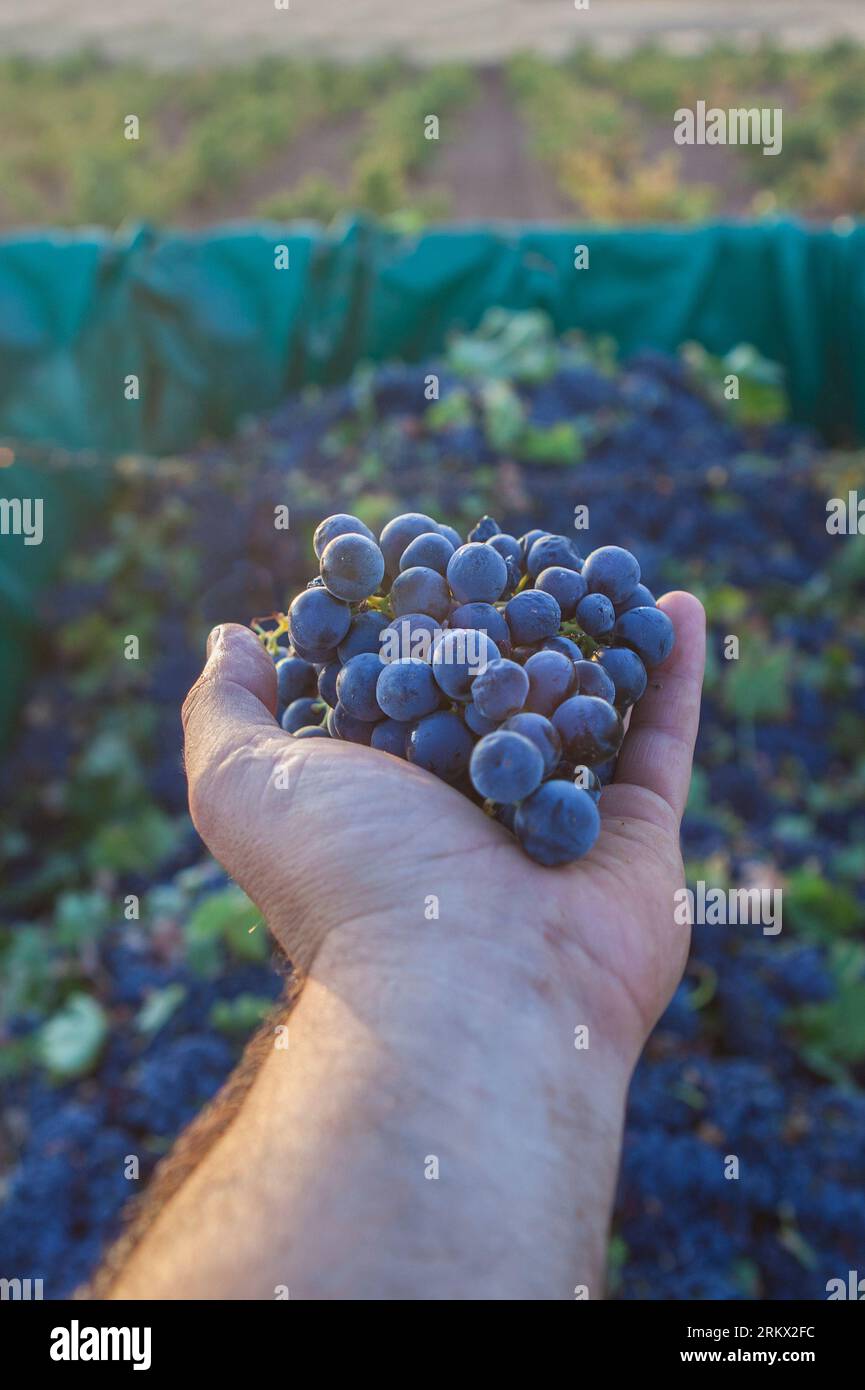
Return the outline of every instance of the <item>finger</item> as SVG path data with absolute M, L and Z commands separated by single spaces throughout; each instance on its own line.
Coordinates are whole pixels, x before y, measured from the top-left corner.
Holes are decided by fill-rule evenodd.
M 676 637 L 674 649 L 667 661 L 650 672 L 646 692 L 633 710 L 629 728 L 618 759 L 615 782 L 644 787 L 664 799 L 680 821 L 687 800 L 695 741 L 699 722 L 700 700 L 705 660 L 705 613 L 699 600 L 689 593 L 677 591 L 666 595 L 659 604 L 673 621 Z
M 270 739 L 276 731 L 277 685 L 273 662 L 251 630 L 235 624 L 228 624 L 214 630 L 208 640 L 208 658 L 201 675 L 186 697 L 181 714 L 184 731 L 184 754 L 192 819 L 202 837 L 210 845 L 209 827 L 219 811 L 230 817 L 233 809 L 225 793 L 231 791 L 231 780 L 223 777 L 218 789 L 215 784 L 217 772 L 230 766 L 233 756 L 242 749 L 254 749 L 257 742 Z

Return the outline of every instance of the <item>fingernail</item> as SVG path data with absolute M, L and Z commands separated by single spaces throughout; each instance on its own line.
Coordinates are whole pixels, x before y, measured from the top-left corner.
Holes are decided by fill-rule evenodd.
M 206 651 L 208 658 L 210 657 L 214 648 L 221 639 L 222 627 L 218 624 L 210 633 L 207 640 Z

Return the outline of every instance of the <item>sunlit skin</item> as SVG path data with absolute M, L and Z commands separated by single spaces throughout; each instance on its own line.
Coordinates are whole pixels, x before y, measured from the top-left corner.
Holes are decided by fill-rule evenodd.
M 602 793 L 602 836 L 585 860 L 553 871 L 531 863 L 510 834 L 454 789 L 403 761 L 364 747 L 320 739 L 294 740 L 275 723 L 276 684 L 272 662 L 251 632 L 231 625 L 218 631 L 203 673 L 185 704 L 186 758 L 193 820 L 210 849 L 253 900 L 306 981 L 288 1025 L 289 1048 L 269 1055 L 233 1124 L 168 1204 L 121 1274 L 115 1297 L 272 1298 L 278 1286 L 301 1298 L 573 1298 L 578 1287 L 600 1297 L 627 1082 L 647 1036 L 678 984 L 688 952 L 688 930 L 674 921 L 674 893 L 684 882 L 677 832 L 689 785 L 704 660 L 704 615 L 696 598 L 676 592 L 660 601 L 676 627 L 676 646 L 631 717 L 614 784 Z M 575 1030 L 588 1027 L 589 1047 L 575 1049 Z M 440 1165 L 436 1181 L 429 1178 L 430 1156 Z

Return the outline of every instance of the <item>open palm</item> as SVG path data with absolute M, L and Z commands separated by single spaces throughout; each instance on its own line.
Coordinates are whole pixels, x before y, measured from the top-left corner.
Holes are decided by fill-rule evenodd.
M 250 631 L 233 625 L 218 630 L 206 668 L 184 705 L 186 756 L 193 820 L 209 848 L 257 904 L 289 957 L 308 973 L 325 939 L 336 936 L 346 949 L 374 952 L 376 941 L 422 937 L 432 970 L 483 968 L 483 951 L 516 952 L 530 960 L 539 991 L 555 986 L 591 1003 L 592 1016 L 638 1049 L 680 979 L 687 952 L 687 929 L 674 923 L 674 893 L 684 880 L 677 833 L 689 783 L 704 658 L 704 617 L 696 598 L 677 592 L 661 601 L 677 629 L 672 658 L 651 674 L 649 688 L 634 713 L 619 758 L 617 778 L 601 797 L 602 834 L 590 853 L 576 864 L 551 870 L 532 863 L 509 833 L 465 797 L 422 769 L 359 745 L 319 739 L 294 740 L 275 722 L 276 682 L 272 663 Z

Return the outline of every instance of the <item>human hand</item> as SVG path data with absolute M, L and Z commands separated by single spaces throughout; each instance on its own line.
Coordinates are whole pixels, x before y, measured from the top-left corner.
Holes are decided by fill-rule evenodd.
M 276 682 L 273 664 L 251 631 L 234 625 L 217 630 L 204 671 L 185 703 L 186 757 L 193 820 L 208 847 L 257 904 L 291 960 L 306 974 L 324 945 L 374 972 L 379 954 L 435 976 L 472 966 L 482 991 L 499 955 L 519 962 L 540 993 L 573 1009 L 575 1002 L 631 1065 L 679 981 L 686 960 L 689 929 L 674 923 L 674 892 L 684 881 L 677 833 L 689 786 L 704 661 L 705 629 L 703 610 L 694 597 L 678 591 L 660 601 L 676 627 L 676 645 L 668 662 L 652 671 L 648 689 L 634 712 L 621 750 L 615 782 L 602 792 L 602 835 L 583 861 L 553 870 L 530 862 L 510 834 L 454 789 L 420 768 L 357 744 L 287 736 L 275 721 Z M 439 901 L 439 919 L 427 921 L 424 905 L 433 894 Z

